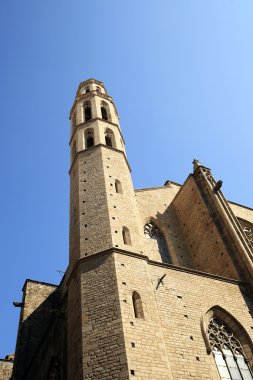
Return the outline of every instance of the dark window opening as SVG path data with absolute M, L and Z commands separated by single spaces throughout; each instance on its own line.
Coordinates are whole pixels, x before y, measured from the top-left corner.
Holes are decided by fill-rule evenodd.
M 112 147 L 112 141 L 111 137 L 107 135 L 106 137 L 105 135 L 105 139 L 106 145 Z
M 94 146 L 94 140 L 93 136 L 88 136 L 86 140 L 86 147 L 88 148 Z
M 108 120 L 108 116 L 107 111 L 104 107 L 101 107 L 101 111 L 102 119 L 107 120 Z
M 87 121 L 91 120 L 92 117 L 91 112 L 91 108 L 92 107 L 88 106 L 86 107 L 85 108 L 85 121 Z

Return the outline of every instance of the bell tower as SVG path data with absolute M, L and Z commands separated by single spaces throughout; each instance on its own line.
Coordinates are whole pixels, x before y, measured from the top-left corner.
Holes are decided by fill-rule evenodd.
M 71 155 L 70 178 L 71 187 L 70 204 L 70 264 L 74 264 L 78 259 L 86 257 L 113 247 L 119 248 L 139 250 L 138 239 L 140 225 L 138 217 L 138 211 L 129 166 L 126 156 L 123 136 L 120 129 L 118 113 L 112 98 L 108 95 L 103 83 L 96 80 L 90 79 L 80 84 L 70 113 L 71 127 L 70 147 Z
M 127 363 L 122 320 L 115 264 L 114 251 L 134 252 L 141 253 L 140 243 L 141 225 L 129 164 L 126 155 L 123 136 L 120 129 L 118 113 L 112 98 L 108 95 L 103 83 L 94 79 L 90 79 L 81 83 L 78 88 L 74 102 L 70 112 L 71 129 L 70 144 L 70 262 L 68 270 L 68 354 L 69 358 L 68 369 L 68 379 L 89 379 L 89 371 L 92 371 L 92 378 L 107 379 L 107 369 L 112 365 L 117 373 L 126 374 L 121 379 L 127 379 L 129 374 Z

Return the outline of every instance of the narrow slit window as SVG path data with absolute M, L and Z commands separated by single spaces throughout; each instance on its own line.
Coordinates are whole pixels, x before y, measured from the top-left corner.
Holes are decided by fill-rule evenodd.
M 120 181 L 116 179 L 115 182 L 115 189 L 116 193 L 122 194 L 122 186 Z
M 135 290 L 132 295 L 132 299 L 134 312 L 134 316 L 135 318 L 144 319 L 144 315 L 142 301 L 140 295 Z
M 131 245 L 131 241 L 130 232 L 128 228 L 127 227 L 123 227 L 122 232 L 122 236 L 124 244 L 129 245 Z

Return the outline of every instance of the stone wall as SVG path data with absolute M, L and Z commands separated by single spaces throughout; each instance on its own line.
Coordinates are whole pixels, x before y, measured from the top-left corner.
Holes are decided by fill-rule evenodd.
M 102 255 L 86 260 L 81 264 L 80 269 L 81 280 L 82 310 L 82 332 L 83 354 L 82 360 L 83 366 L 83 379 L 97 379 L 101 380 L 118 379 L 124 380 L 128 378 L 127 363 L 122 324 L 122 317 L 120 311 L 117 283 L 114 261 L 112 255 Z M 73 376 L 69 376 L 69 379 L 76 379 L 71 372 Z M 73 331 L 73 326 L 69 326 L 69 329 Z
M 8 360 L 2 359 L 0 359 L 0 379 L 3 380 L 10 380 L 12 374 L 13 366 L 13 362 Z
M 147 239 L 144 235 L 144 226 L 150 219 L 159 229 L 165 238 L 169 252 L 170 260 L 172 264 L 190 267 L 193 267 L 193 262 L 191 256 L 184 238 L 183 232 L 176 216 L 176 213 L 171 204 L 175 196 L 181 188 L 178 184 L 169 183 L 168 186 L 162 186 L 164 187 L 136 190 L 135 193 L 141 220 L 141 233 L 139 238 L 142 248 L 143 254 L 147 256 L 152 260 L 161 262 L 162 261 L 160 253 L 154 245 L 151 239 Z
M 206 274 L 162 264 L 147 263 L 144 259 L 122 254 L 114 253 L 115 259 L 119 294 L 129 369 L 134 371 L 137 380 L 156 379 L 188 380 L 193 378 L 211 380 L 218 380 L 219 377 L 212 354 L 208 354 L 201 328 L 201 320 L 208 310 L 216 305 L 222 307 L 234 316 L 253 339 L 253 335 L 251 314 L 253 309 L 249 291 L 246 286 L 235 281 L 215 278 Z M 141 295 L 144 313 L 144 320 L 135 318 L 133 308 L 132 297 L 133 291 L 137 291 Z
M 57 303 L 58 299 L 55 291 L 57 287 L 54 285 L 28 280 L 25 283 L 23 290 L 23 306 L 21 310 L 16 347 L 13 374 L 14 374 L 13 379 L 23 379 L 27 370 L 31 363 L 37 350 L 38 350 L 46 332 L 54 316 L 54 311 L 57 307 Z

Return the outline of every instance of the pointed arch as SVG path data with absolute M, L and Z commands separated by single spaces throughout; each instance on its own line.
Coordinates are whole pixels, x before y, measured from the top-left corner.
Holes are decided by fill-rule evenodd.
M 115 181 L 115 189 L 116 193 L 122 194 L 123 193 L 122 189 L 122 185 L 120 181 L 117 179 Z
M 105 131 L 105 144 L 108 146 L 115 148 L 115 138 L 114 133 L 111 129 L 107 128 Z
M 135 318 L 144 319 L 144 315 L 142 301 L 140 296 L 138 292 L 134 291 L 132 295 L 132 301 L 134 313 L 134 316 Z
M 107 120 L 108 120 L 108 118 L 107 109 L 103 106 L 101 106 L 101 111 L 102 119 Z
M 157 244 L 157 248 L 160 254 L 162 261 L 163 262 L 167 263 L 171 262 L 170 257 L 170 256 L 166 241 L 163 234 L 157 226 L 152 220 L 149 220 L 144 226 L 144 233 L 145 237 L 151 239 L 155 240 Z
M 109 106 L 107 102 L 103 101 L 101 103 L 101 115 L 102 119 L 106 120 L 111 121 L 111 116 Z
M 84 120 L 85 122 L 91 120 L 92 118 L 92 111 L 91 102 L 89 101 L 85 101 L 83 104 L 83 112 Z
M 122 232 L 122 236 L 124 244 L 129 245 L 131 245 L 132 244 L 131 239 L 130 232 L 128 228 L 124 226 L 123 225 Z
M 232 334 L 237 342 L 238 351 L 234 351 L 234 347 L 229 348 L 229 344 L 224 341 L 224 348 L 228 347 L 228 353 L 235 357 L 236 361 L 238 355 L 239 361 L 243 358 L 246 362 L 249 361 L 249 366 L 252 370 L 253 366 L 253 344 L 251 339 L 249 335 L 245 329 L 237 319 L 227 311 L 218 305 L 215 305 L 208 310 L 201 318 L 201 328 L 203 336 L 206 346 L 208 355 L 212 352 L 215 358 L 216 352 L 218 356 L 219 355 L 225 355 L 220 346 L 220 343 L 216 340 L 212 334 L 212 328 L 217 329 L 219 325 L 223 326 L 225 327 L 221 327 L 226 331 L 232 336 Z
M 94 146 L 95 142 L 94 141 L 94 132 L 92 128 L 87 129 L 84 133 L 85 139 L 85 148 L 89 148 L 93 146 Z

